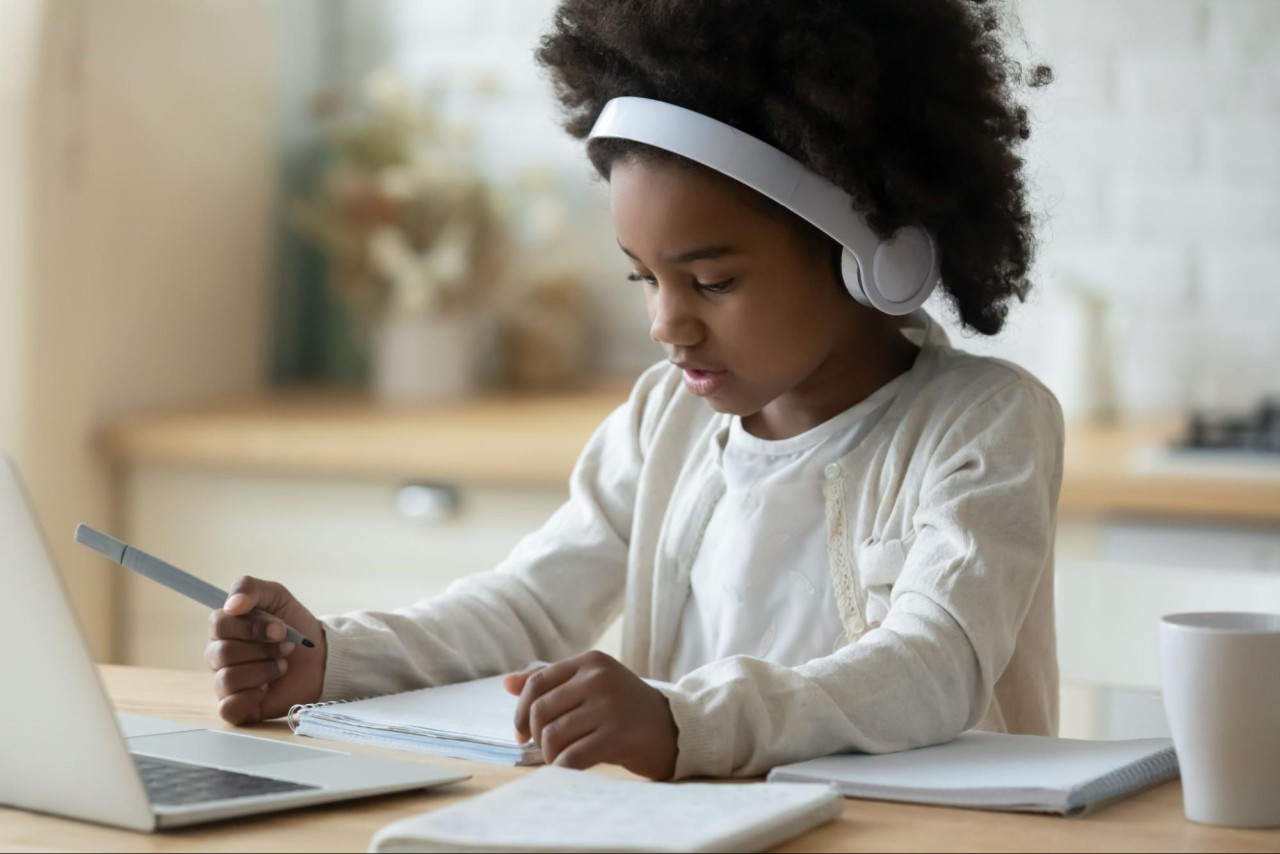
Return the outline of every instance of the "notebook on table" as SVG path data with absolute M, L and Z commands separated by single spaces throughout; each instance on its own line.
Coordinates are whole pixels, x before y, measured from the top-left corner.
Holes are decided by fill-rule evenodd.
M 757 851 L 768 849 L 837 817 L 843 807 L 839 794 L 827 784 L 756 784 L 662 783 L 611 778 L 595 772 L 570 770 L 552 766 L 536 770 L 521 779 L 454 805 L 390 824 L 377 831 L 368 849 L 373 852 L 484 851 L 695 851 Z
M 531 742 L 520 743 L 515 740 L 514 719 L 518 698 L 504 690 L 502 675 L 489 678 L 364 699 L 296 705 L 290 709 L 287 719 L 292 730 L 298 735 L 338 741 L 366 744 L 507 765 L 535 765 L 543 762 L 539 747 Z
M 771 781 L 830 782 L 845 796 L 962 807 L 1080 815 L 1093 807 L 1178 776 L 1178 764 L 1170 738 L 1111 741 L 1090 741 L 968 731 L 949 743 L 891 754 L 844 754 L 824 757 L 774 768 L 767 777 Z

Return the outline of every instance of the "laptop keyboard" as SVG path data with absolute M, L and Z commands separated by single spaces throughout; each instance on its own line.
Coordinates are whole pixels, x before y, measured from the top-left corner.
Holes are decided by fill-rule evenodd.
M 238 798 L 294 791 L 312 790 L 318 787 L 210 767 L 175 762 L 137 754 L 131 754 L 138 768 L 151 801 L 158 805 L 183 805 L 232 798 Z

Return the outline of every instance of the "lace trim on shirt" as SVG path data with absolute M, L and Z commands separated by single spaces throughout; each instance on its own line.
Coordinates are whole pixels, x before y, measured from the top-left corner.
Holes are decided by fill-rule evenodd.
M 841 477 L 827 479 L 823 486 L 828 530 L 829 553 L 833 587 L 841 618 L 849 642 L 856 642 L 866 632 L 866 624 L 859 605 L 859 596 L 846 536 L 843 487 Z

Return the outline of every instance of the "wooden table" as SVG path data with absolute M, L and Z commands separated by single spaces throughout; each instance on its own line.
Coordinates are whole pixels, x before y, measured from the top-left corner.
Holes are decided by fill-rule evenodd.
M 1280 830 L 1236 830 L 1197 825 L 1183 819 L 1179 783 L 1169 782 L 1079 819 L 915 806 L 849 799 L 839 820 L 795 839 L 779 851 L 1280 851 Z M 514 779 L 526 770 L 342 744 L 341 748 L 466 769 L 473 778 L 452 787 L 232 820 L 226 823 L 145 835 L 53 817 L 0 808 L 0 851 L 364 851 L 376 829 L 391 821 L 458 802 Z M 103 665 L 101 670 L 107 689 L 119 710 L 230 730 L 216 715 L 208 673 Z M 282 720 L 247 728 L 260 736 L 293 738 Z M 629 777 L 621 768 L 603 768 L 600 773 Z

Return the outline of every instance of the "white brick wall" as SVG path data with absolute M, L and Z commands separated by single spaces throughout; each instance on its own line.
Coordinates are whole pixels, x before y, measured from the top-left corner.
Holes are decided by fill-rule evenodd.
M 1080 324 L 1072 323 L 1067 284 L 1092 291 L 1108 301 L 1106 325 L 1119 409 L 1129 415 L 1172 412 L 1190 405 L 1245 409 L 1264 393 L 1280 394 L 1280 1 L 1262 0 L 1018 0 L 1027 43 L 1021 55 L 1053 65 L 1056 82 L 1028 98 L 1036 123 L 1026 156 L 1039 189 L 1034 196 L 1038 212 L 1047 217 L 1035 282 L 1049 298 L 1015 311 L 1009 332 L 992 341 L 975 342 L 972 348 L 1016 358 L 1041 374 L 1072 409 L 1073 363 L 1060 357 L 1081 352 Z M 1020 322 L 1044 331 L 1028 340 L 1012 332 Z
M 1036 123 L 1026 154 L 1034 181 L 1033 206 L 1045 218 L 1035 300 L 1013 309 L 1007 331 L 994 340 L 963 337 L 964 346 L 1021 361 L 1059 391 L 1069 412 L 1082 406 L 1072 375 L 1086 347 L 1071 286 L 1096 293 L 1107 302 L 1105 321 L 1121 412 L 1146 415 L 1196 405 L 1247 406 L 1263 393 L 1280 394 L 1280 0 L 1017 0 L 1025 40 L 1013 42 L 1014 55 L 1054 66 L 1054 84 L 1025 96 Z M 383 0 L 392 20 L 397 64 L 418 79 L 456 72 L 485 74 L 500 82 L 504 93 L 494 104 L 457 103 L 451 108 L 480 127 L 479 149 L 488 168 L 499 174 L 526 165 L 546 165 L 556 172 L 580 222 L 584 268 L 591 282 L 599 370 L 632 371 L 656 358 L 637 294 L 622 281 L 626 264 L 614 248 L 603 188 L 592 182 L 580 147 L 559 130 L 549 85 L 532 64 L 531 49 L 554 9 L 554 0 Z

